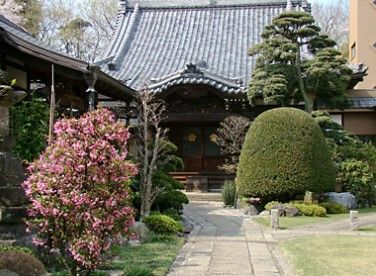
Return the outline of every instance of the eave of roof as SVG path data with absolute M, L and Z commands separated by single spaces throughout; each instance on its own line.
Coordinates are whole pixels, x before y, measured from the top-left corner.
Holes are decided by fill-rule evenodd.
M 226 78 L 213 73 L 203 68 L 199 68 L 198 64 L 187 64 L 184 68 L 174 73 L 164 77 L 155 79 L 151 79 L 148 88 L 150 91 L 160 93 L 176 85 L 191 84 L 198 84 L 209 85 L 225 93 L 236 94 L 240 93 L 244 93 L 246 90 L 241 79 L 242 78 Z
M 118 80 L 98 69 L 88 63 L 78 59 L 62 54 L 43 44 L 21 28 L 4 17 L 0 15 L 0 36 L 7 44 L 24 53 L 60 66 L 85 74 L 90 74 L 94 68 L 99 80 L 108 84 L 116 88 L 119 92 L 134 96 L 136 91 L 129 87 L 128 87 Z M 118 95 L 123 99 L 122 95 Z

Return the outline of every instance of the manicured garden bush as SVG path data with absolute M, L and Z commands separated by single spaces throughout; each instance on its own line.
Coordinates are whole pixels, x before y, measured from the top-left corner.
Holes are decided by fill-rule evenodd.
M 325 217 L 327 214 L 326 210 L 324 207 L 314 204 L 291 204 L 296 208 L 297 208 L 302 215 L 309 216 Z
M 183 226 L 181 222 L 178 222 L 166 215 L 156 214 L 143 218 L 143 222 L 145 223 L 149 230 L 155 232 L 153 233 L 162 234 L 176 234 L 183 231 Z
M 122 123 L 117 123 L 114 114 L 104 109 L 99 109 L 84 115 L 78 119 L 63 119 L 57 122 L 54 127 L 55 140 L 37 160 L 33 162 L 29 168 L 30 176 L 23 184 L 27 197 L 31 201 L 29 228 L 38 232 L 34 242 L 39 245 L 52 249 L 57 249 L 65 260 L 64 264 L 72 275 L 96 268 L 100 261 L 101 253 L 107 249 L 116 236 L 121 235 L 128 236 L 129 226 L 133 224 L 133 210 L 130 206 L 130 190 L 128 186 L 129 181 L 137 172 L 136 167 L 125 160 L 127 156 L 127 142 L 130 136 L 129 132 Z
M 163 214 L 168 216 L 175 220 L 176 221 L 182 221 L 182 218 L 180 214 L 176 209 L 172 208 L 168 209 L 163 212 Z
M 325 203 L 320 203 L 319 205 L 325 208 L 327 212 L 327 214 L 344 214 L 348 212 L 347 208 L 343 205 L 338 203 L 334 203 L 324 202 Z
M 188 204 L 189 202 L 188 197 L 182 192 L 178 190 L 172 190 L 164 193 L 159 196 L 158 197 L 155 204 L 158 207 L 155 209 L 159 209 L 160 212 L 164 212 L 164 211 L 172 208 L 180 212 L 183 208 L 183 204 Z
M 23 252 L 19 250 L 9 250 L 0 252 L 0 270 L 8 270 L 16 273 L 21 276 L 40 276 L 45 274 L 45 268 L 42 262 L 32 255 L 28 253 Z
M 297 195 L 302 194 L 306 191 L 318 192 L 333 191 L 335 187 L 335 171 L 325 139 L 321 130 L 313 118 L 303 111 L 293 108 L 278 108 L 262 113 L 252 124 L 247 134 L 243 147 L 236 179 L 236 184 L 240 195 L 245 196 L 262 198 L 264 202 L 275 200 L 287 201 Z
M 226 181 L 223 186 L 222 189 L 222 195 L 223 203 L 227 206 L 233 206 L 235 205 L 236 191 L 236 187 L 234 182 L 232 181 Z

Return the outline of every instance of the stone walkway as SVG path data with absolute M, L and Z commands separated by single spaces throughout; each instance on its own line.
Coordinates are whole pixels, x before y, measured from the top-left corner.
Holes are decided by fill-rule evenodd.
M 254 275 L 258 276 L 265 275 L 293 275 L 290 268 L 284 260 L 282 254 L 276 246 L 276 242 L 271 234 L 263 232 L 261 227 L 252 221 L 250 217 L 243 216 L 239 210 L 229 209 L 222 208 L 222 203 L 210 202 L 191 202 L 184 210 L 184 214 L 191 222 L 195 227 L 172 267 L 168 275 L 173 276 L 181 276 L 222 275 Z

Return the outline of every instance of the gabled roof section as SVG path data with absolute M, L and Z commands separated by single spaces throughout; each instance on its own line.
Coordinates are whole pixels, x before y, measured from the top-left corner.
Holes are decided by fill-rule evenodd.
M 207 0 L 200 1 L 188 0 L 169 0 L 165 1 L 155 0 L 122 0 L 120 6 L 116 32 L 105 56 L 98 63 L 104 71 L 133 88 L 140 89 L 154 79 L 164 80 L 177 72 L 187 65 L 205 63 L 205 75 L 211 74 L 221 79 L 241 79 L 242 83 L 247 84 L 252 74 L 256 59 L 247 55 L 250 47 L 260 42 L 260 35 L 266 25 L 270 24 L 273 18 L 288 8 L 299 9 L 310 9 L 306 0 Z
M 159 93 L 164 91 L 169 88 L 176 85 L 191 84 L 198 84 L 209 85 L 216 88 L 220 91 L 227 93 L 238 93 L 245 92 L 246 90 L 241 79 L 242 78 L 231 79 L 222 77 L 215 74 L 200 67 L 196 64 L 187 64 L 184 68 L 170 75 L 161 78 L 155 79 L 151 79 L 148 87 L 151 91 Z

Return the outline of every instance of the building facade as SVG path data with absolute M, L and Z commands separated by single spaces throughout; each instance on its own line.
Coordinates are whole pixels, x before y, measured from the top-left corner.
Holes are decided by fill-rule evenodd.
M 358 89 L 376 89 L 376 11 L 376 1 L 372 0 L 350 0 L 349 27 L 349 59 L 350 63 L 355 64 L 364 63 L 368 68 L 367 75 L 364 80 L 355 87 Z

